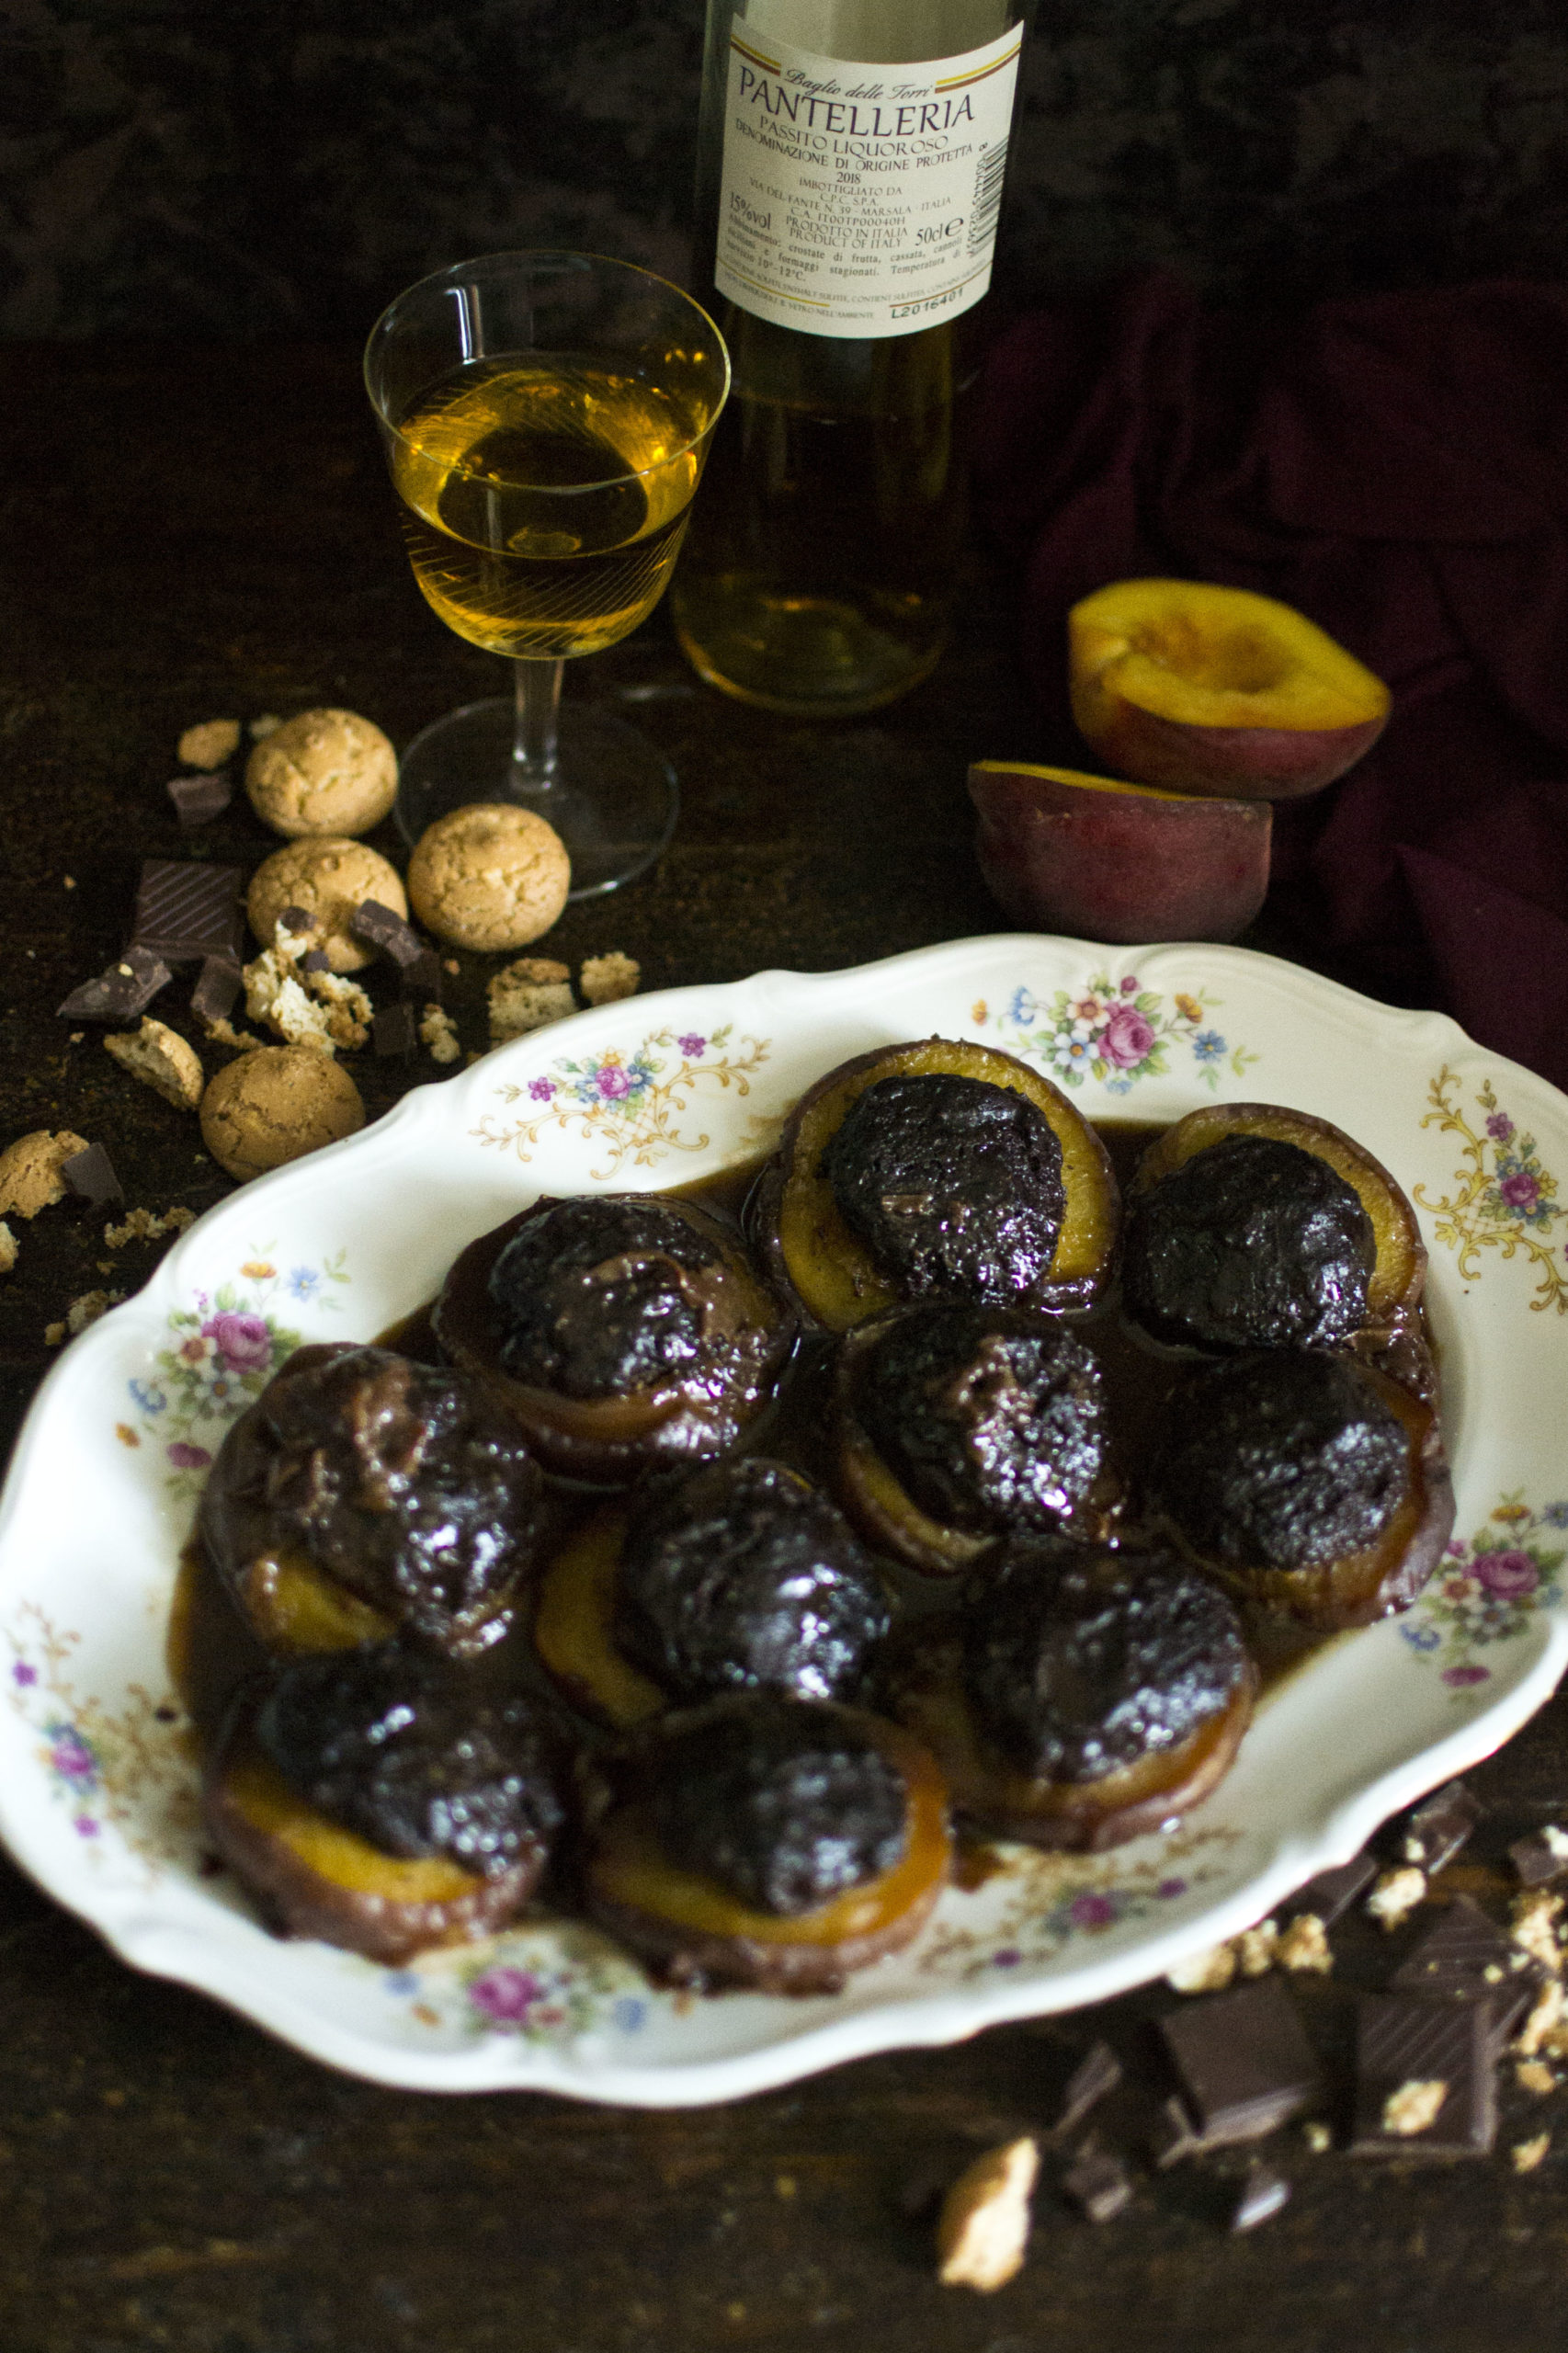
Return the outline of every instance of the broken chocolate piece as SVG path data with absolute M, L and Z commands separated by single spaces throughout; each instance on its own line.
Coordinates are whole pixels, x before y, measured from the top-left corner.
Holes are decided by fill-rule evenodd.
M 1254 2163 L 1249 2168 L 1241 2194 L 1232 2216 L 1230 2227 L 1233 2233 L 1242 2233 L 1255 2228 L 1278 2212 L 1289 2200 L 1291 2194 L 1290 2185 L 1284 2177 L 1259 2163 Z
M 1325 1929 L 1335 1925 L 1350 1908 L 1377 1876 L 1379 1865 L 1373 1857 L 1362 1852 L 1347 1862 L 1317 1874 L 1278 1907 L 1278 1916 L 1286 1922 L 1305 1913 L 1313 1913 L 1321 1919 Z
M 170 780 L 165 788 L 182 827 L 192 828 L 210 822 L 229 808 L 233 796 L 233 778 L 227 770 L 177 777 Z
M 75 1197 L 96 1207 L 124 1199 L 123 1188 L 109 1155 L 102 1144 L 95 1142 L 85 1150 L 63 1162 L 60 1172 L 70 1190 Z
M 1121 2212 L 1131 2200 L 1132 2186 L 1126 2166 L 1117 2155 L 1097 2146 L 1091 2138 L 1079 2151 L 1073 2165 L 1062 2177 L 1062 2188 L 1091 2222 L 1105 2222 Z
M 1545 1885 L 1568 1871 L 1568 1834 L 1556 1824 L 1547 1824 L 1540 1830 L 1514 1842 L 1507 1850 L 1522 1885 L 1530 1888 Z
M 239 893 L 244 879 L 242 869 L 188 861 L 150 859 L 143 862 L 133 922 L 132 943 L 174 962 L 217 955 L 238 960 L 244 940 L 244 920 Z
M 1409 1815 L 1401 1847 L 1402 1859 L 1432 1874 L 1443 1869 L 1461 1848 L 1486 1811 L 1460 1780 L 1455 1780 L 1434 1793 Z
M 330 971 L 332 967 L 329 954 L 323 949 L 312 949 L 300 961 L 300 970 L 305 973 L 313 973 Z
M 352 910 L 348 919 L 348 930 L 357 938 L 388 955 L 399 966 L 411 965 L 420 956 L 431 952 L 415 930 L 403 919 L 379 901 L 368 898 Z
M 1120 2063 L 1108 2043 L 1101 2040 L 1093 2044 L 1072 2074 L 1063 2090 L 1062 2112 L 1047 2137 L 1059 2142 L 1065 2139 L 1087 2116 L 1095 2106 L 1121 2082 L 1122 2073 Z
M 425 949 L 418 957 L 402 967 L 400 976 L 403 992 L 408 998 L 438 1005 L 442 1002 L 443 965 L 433 949 Z
M 377 1010 L 373 1018 L 373 1042 L 375 1054 L 380 1058 L 409 1057 L 416 1051 L 418 1042 L 416 1017 L 413 1006 L 405 1001 Z
M 1437 2002 L 1400 1995 L 1366 1995 L 1359 2003 L 1355 2123 L 1351 2153 L 1438 2158 L 1484 2154 L 1493 2148 L 1497 2124 L 1494 2029 L 1489 2002 Z M 1421 2088 L 1441 2085 L 1442 2096 L 1420 2098 Z
M 1156 2168 L 1164 2170 L 1202 2149 L 1203 2143 L 1191 2119 L 1180 2099 L 1173 2094 L 1163 2103 L 1149 2139 L 1149 2151 Z
M 308 936 L 319 927 L 317 919 L 307 910 L 296 904 L 291 904 L 282 909 L 275 920 L 275 926 L 279 925 L 292 937 Z
M 191 1009 L 203 1023 L 214 1023 L 227 1019 L 233 1007 L 242 985 L 242 971 L 237 961 L 225 957 L 211 956 L 205 959 L 191 998 Z
M 57 1008 L 58 1017 L 120 1023 L 137 1017 L 174 976 L 168 964 L 142 946 L 132 946 L 102 973 L 77 987 Z
M 1471 1899 L 1460 1896 L 1449 1904 L 1390 1980 L 1393 1992 L 1450 2001 L 1487 2001 L 1491 2006 L 1494 2045 L 1500 2050 L 1546 1983 L 1547 1972 Z
M 1187 2004 L 1160 2019 L 1159 2029 L 1180 2077 L 1205 2146 L 1211 2147 L 1262 2137 L 1321 2097 L 1322 2078 L 1292 1999 L 1276 1981 L 1261 1980 L 1241 1989 Z

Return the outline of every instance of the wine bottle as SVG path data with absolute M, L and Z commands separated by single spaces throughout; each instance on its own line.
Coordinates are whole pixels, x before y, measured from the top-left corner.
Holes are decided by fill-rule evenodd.
M 702 677 L 747 701 L 799 716 L 850 715 L 892 701 L 930 673 L 946 641 L 965 517 L 964 412 L 978 358 L 974 309 L 988 289 L 1022 41 L 1034 0 L 710 0 L 699 170 L 698 284 L 730 344 L 733 383 L 671 594 L 680 642 Z

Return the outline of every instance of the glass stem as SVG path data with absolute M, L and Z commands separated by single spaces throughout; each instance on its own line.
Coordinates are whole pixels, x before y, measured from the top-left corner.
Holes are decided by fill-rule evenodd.
M 513 767 L 518 781 L 535 791 L 548 788 L 557 781 L 558 751 L 557 735 L 559 708 L 564 663 L 562 659 L 515 658 L 516 690 Z

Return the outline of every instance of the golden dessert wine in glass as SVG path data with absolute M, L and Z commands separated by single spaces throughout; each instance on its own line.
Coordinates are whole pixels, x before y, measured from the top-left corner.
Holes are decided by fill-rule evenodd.
M 423 280 L 394 300 L 369 334 L 364 381 L 380 425 L 415 577 L 430 606 L 460 636 L 514 661 L 515 695 L 468 705 L 432 723 L 408 747 L 400 765 L 397 820 L 411 843 L 446 810 L 473 802 L 518 802 L 549 818 L 572 858 L 574 898 L 607 892 L 644 870 L 667 844 L 679 806 L 676 778 L 660 753 L 640 732 L 599 707 L 560 706 L 563 661 L 611 646 L 647 616 L 669 580 L 729 381 L 729 358 L 713 323 L 687 295 L 642 268 L 598 256 L 546 251 L 498 254 L 462 263 Z

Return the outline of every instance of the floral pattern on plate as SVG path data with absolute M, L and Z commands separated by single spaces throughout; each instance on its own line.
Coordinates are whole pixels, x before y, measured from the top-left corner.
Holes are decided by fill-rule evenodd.
M 634 2034 L 645 2025 L 656 1999 L 638 1966 L 596 1932 L 568 1921 L 554 1921 L 504 1932 L 474 1949 L 426 1954 L 415 1966 L 385 1973 L 382 1985 L 395 2000 L 407 2003 L 409 2015 L 423 2027 L 475 2037 L 504 2035 L 532 2044 L 567 2041 L 598 2029 Z
M 672 1152 L 696 1153 L 707 1148 L 710 1138 L 681 1134 L 678 1120 L 705 1083 L 748 1097 L 752 1079 L 768 1059 L 771 1040 L 744 1036 L 732 1051 L 733 1025 L 725 1022 L 707 1033 L 665 1029 L 650 1033 L 633 1051 L 612 1048 L 579 1058 L 559 1057 L 542 1074 L 521 1085 L 505 1084 L 494 1090 L 505 1103 L 532 1106 L 508 1123 L 487 1112 L 471 1133 L 483 1146 L 500 1148 L 527 1164 L 547 1129 L 561 1128 L 600 1148 L 608 1156 L 588 1173 L 593 1182 L 603 1182 L 625 1167 L 650 1167 Z M 753 1120 L 751 1141 L 759 1153 L 771 1141 L 778 1121 Z
M 167 1316 L 168 1344 L 153 1352 L 148 1373 L 130 1380 L 127 1387 L 142 1425 L 116 1424 L 121 1444 L 154 1446 L 168 1467 L 165 1483 L 176 1495 L 196 1498 L 227 1426 L 254 1401 L 286 1358 L 301 1343 L 301 1333 L 278 1320 L 287 1301 L 336 1312 L 341 1304 L 332 1287 L 350 1284 L 343 1250 L 317 1264 L 279 1267 L 263 1249 L 241 1265 L 234 1279 L 193 1294 L 193 1305 L 172 1310 Z
M 938 1920 L 915 1949 L 915 1963 L 924 1972 L 966 1981 L 1059 1957 L 1075 1941 L 1097 1938 L 1131 1921 L 1157 1925 L 1160 1912 L 1222 1875 L 1222 1865 L 1213 1849 L 1222 1854 L 1242 1834 L 1231 1827 L 1177 1831 L 1162 1838 L 1157 1855 L 1136 1861 L 1116 1855 L 1099 1858 L 1048 1853 L 1010 1845 L 1003 1848 L 1009 1884 L 1007 1902 L 980 1933 L 947 1917 Z
M 1494 1509 L 1485 1524 L 1467 1541 L 1453 1540 L 1400 1631 L 1419 1658 L 1438 1667 L 1442 1681 L 1458 1694 L 1492 1680 L 1493 1668 L 1475 1657 L 1475 1652 L 1525 1633 L 1535 1612 L 1562 1600 L 1560 1575 L 1568 1546 L 1553 1542 L 1554 1532 L 1568 1529 L 1568 1500 L 1553 1502 L 1536 1514 L 1515 1495 L 1509 1495 Z
M 1434 1199 L 1420 1183 L 1414 1188 L 1414 1199 L 1435 1217 L 1437 1242 L 1456 1251 L 1459 1272 L 1467 1281 L 1480 1279 L 1480 1251 L 1496 1247 L 1506 1260 L 1522 1252 L 1533 1264 L 1540 1277 L 1530 1308 L 1568 1313 L 1568 1245 L 1560 1251 L 1553 1225 L 1565 1214 L 1555 1176 L 1541 1164 L 1535 1137 L 1520 1129 L 1500 1104 L 1490 1079 L 1483 1081 L 1474 1098 L 1482 1118 L 1476 1125 L 1465 1117 L 1458 1075 L 1446 1065 L 1427 1090 L 1431 1108 L 1420 1124 L 1463 1136 L 1462 1166 L 1454 1173 L 1454 1189 Z
M 69 1670 L 82 1639 L 78 1631 L 59 1629 L 35 1603 L 27 1602 L 2 1631 L 12 1656 L 5 1685 L 12 1707 L 39 1737 L 38 1754 L 52 1797 L 68 1813 L 73 1836 L 97 1860 L 101 1857 L 103 1830 L 112 1825 L 130 1849 L 149 1866 L 194 1865 L 199 1809 L 197 1778 L 185 1741 L 183 1713 L 167 1697 L 156 1699 L 137 1682 L 127 1687 L 125 1706 L 116 1711 L 76 1692 Z
M 1115 1096 L 1126 1096 L 1141 1078 L 1169 1075 L 1172 1056 L 1191 1056 L 1196 1074 L 1213 1094 L 1222 1070 L 1238 1076 L 1260 1057 L 1242 1044 L 1233 1044 L 1210 1018 L 1221 1003 L 1202 991 L 1165 993 L 1142 986 L 1135 972 L 1114 976 L 1108 969 L 1091 975 L 1080 992 L 1062 988 L 1046 997 L 1020 985 L 994 1017 L 983 1000 L 971 1009 L 977 1027 L 994 1027 L 1010 1052 L 1040 1061 L 1052 1079 L 1076 1088 L 1092 1077 Z

